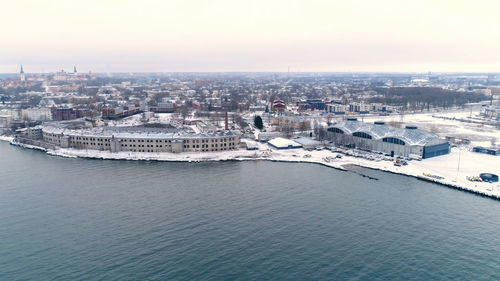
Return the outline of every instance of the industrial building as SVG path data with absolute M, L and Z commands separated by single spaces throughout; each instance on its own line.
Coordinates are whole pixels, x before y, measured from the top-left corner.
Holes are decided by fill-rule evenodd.
M 398 128 L 387 125 L 383 122 L 368 123 L 360 122 L 355 118 L 350 118 L 345 121 L 340 122 L 328 128 L 328 139 L 337 144 L 353 148 L 357 148 L 380 152 L 394 156 L 399 156 L 421 158 L 428 158 L 448 154 L 450 150 L 450 144 L 446 141 L 441 139 L 437 136 L 417 128 L 416 126 L 407 126 L 404 128 Z
M 312 149 L 320 146 L 323 144 L 319 141 L 317 141 L 313 139 L 305 137 L 301 137 L 294 139 L 294 141 L 300 144 L 305 149 Z
M 498 156 L 500 155 L 500 149 L 492 148 L 487 148 L 479 146 L 474 146 L 472 150 L 474 152 L 481 153 Z

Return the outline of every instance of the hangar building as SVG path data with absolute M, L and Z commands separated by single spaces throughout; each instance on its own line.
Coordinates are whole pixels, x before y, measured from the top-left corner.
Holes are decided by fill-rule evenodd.
M 382 152 L 393 156 L 397 155 L 406 157 L 415 156 L 423 158 L 428 158 L 448 154 L 450 150 L 450 144 L 446 141 L 441 139 L 437 136 L 417 128 L 416 126 L 407 126 L 404 128 L 398 128 L 387 125 L 383 122 L 368 123 L 360 122 L 355 118 L 350 118 L 345 121 L 340 122 L 328 128 L 328 139 L 340 145 L 374 151 Z

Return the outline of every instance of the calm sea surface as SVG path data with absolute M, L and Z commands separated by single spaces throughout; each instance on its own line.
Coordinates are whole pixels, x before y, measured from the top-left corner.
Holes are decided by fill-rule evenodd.
M 260 162 L 174 163 L 70 159 L 50 156 L 40 152 L 19 148 L 0 141 L 0 280 L 500 280 L 500 202 L 407 177 L 367 170 L 358 170 L 380 180 L 372 180 L 351 172 L 344 172 L 312 164 Z

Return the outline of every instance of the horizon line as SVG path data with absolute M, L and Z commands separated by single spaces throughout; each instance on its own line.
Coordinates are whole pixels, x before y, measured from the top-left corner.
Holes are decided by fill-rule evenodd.
M 307 73 L 311 74 L 316 73 L 326 74 L 330 73 L 335 74 L 500 74 L 500 72 L 482 71 L 410 71 L 289 71 L 291 72 L 285 71 L 95 71 L 97 72 L 91 71 L 79 71 L 76 73 L 83 74 L 88 74 L 89 72 L 93 74 L 114 74 L 112 73 L 121 74 L 125 73 L 128 74 L 133 73 L 142 74 L 156 74 L 193 73 L 211 73 L 215 74 L 220 73 L 266 73 L 273 74 L 271 73 L 288 74 L 296 74 Z M 24 71 L 25 74 L 50 74 L 59 73 L 59 71 L 37 72 L 28 72 Z M 20 72 L 0 72 L 0 74 L 7 74 L 18 75 Z M 65 73 L 75 73 L 72 71 L 65 71 Z

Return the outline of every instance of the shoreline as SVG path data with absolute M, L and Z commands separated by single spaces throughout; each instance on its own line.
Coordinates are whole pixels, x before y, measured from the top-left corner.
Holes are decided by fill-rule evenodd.
M 363 166 L 352 164 L 355 166 L 364 168 L 376 171 L 384 172 L 397 175 L 409 177 L 419 180 L 436 184 L 457 190 L 473 194 L 477 196 L 485 197 L 500 201 L 500 196 L 493 194 L 489 194 L 481 191 L 458 185 L 444 182 L 430 178 L 418 175 L 413 175 L 405 173 L 400 173 L 389 170 L 385 170 L 377 168 L 367 166 Z
M 238 150 L 225 152 L 203 153 L 183 153 L 179 154 L 169 153 L 152 153 L 120 152 L 112 153 L 107 151 L 87 150 L 65 149 L 59 148 L 54 150 L 15 142 L 13 138 L 3 137 L 0 141 L 7 141 L 12 145 L 30 149 L 43 151 L 49 155 L 70 158 L 78 158 L 102 160 L 152 161 L 169 162 L 186 162 L 190 163 L 203 162 L 236 161 L 262 161 L 316 164 L 342 171 L 348 172 L 349 171 L 372 180 L 378 180 L 379 179 L 348 169 L 349 165 L 384 172 L 416 178 L 416 179 L 440 185 L 496 200 L 500 200 L 500 190 L 492 193 L 493 189 L 483 188 L 474 188 L 452 181 L 440 180 L 432 178 L 410 171 L 405 171 L 386 162 L 389 166 L 380 165 L 380 162 L 369 162 L 346 156 L 341 160 L 333 160 L 325 163 L 324 156 L 328 153 L 321 152 L 319 156 L 305 158 L 304 155 L 310 155 L 314 153 L 303 150 L 299 152 L 295 151 L 284 151 L 265 149 L 252 151 L 246 150 Z M 326 157 L 331 157 L 331 153 Z

